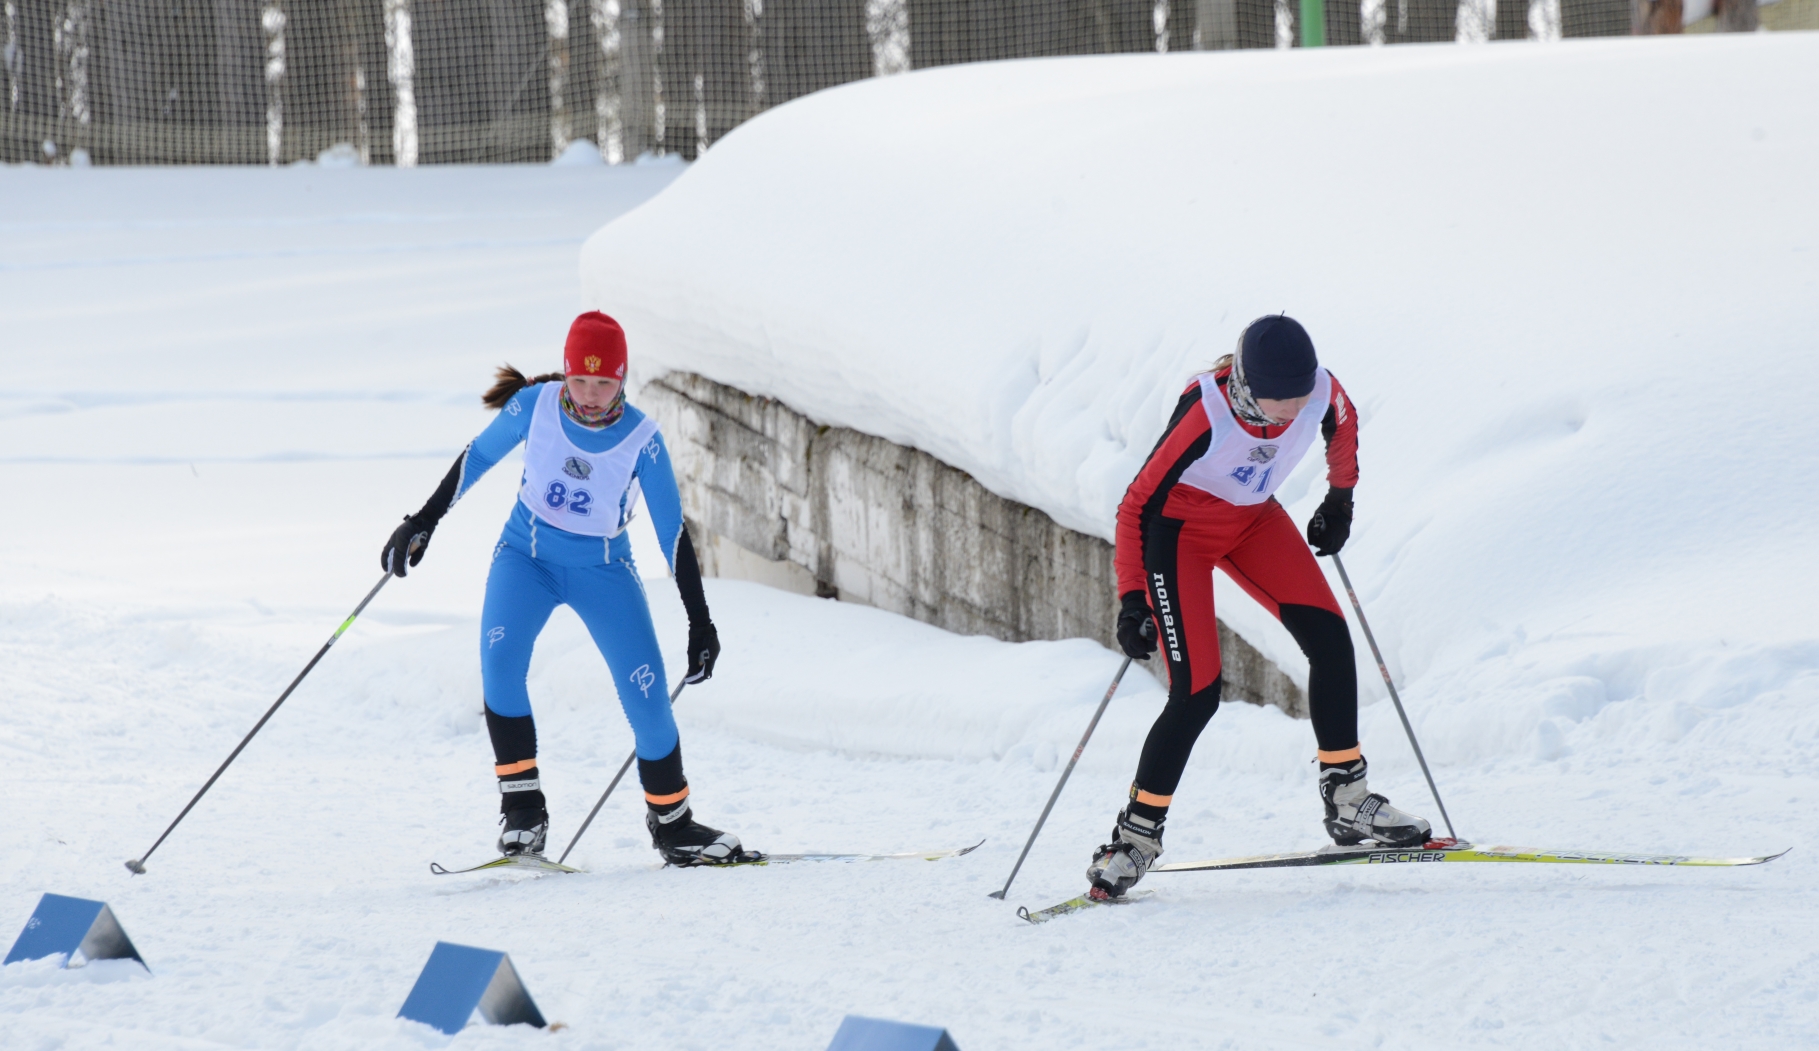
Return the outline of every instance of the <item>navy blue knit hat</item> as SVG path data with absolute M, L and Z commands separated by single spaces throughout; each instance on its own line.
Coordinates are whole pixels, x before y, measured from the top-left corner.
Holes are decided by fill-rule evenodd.
M 1253 321 L 1244 332 L 1239 343 L 1243 377 L 1253 398 L 1288 400 L 1308 395 L 1313 391 L 1318 362 L 1311 338 L 1301 324 L 1285 315 L 1270 315 Z

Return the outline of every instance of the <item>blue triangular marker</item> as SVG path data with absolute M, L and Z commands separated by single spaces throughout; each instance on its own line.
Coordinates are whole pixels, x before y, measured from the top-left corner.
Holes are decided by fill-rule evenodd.
M 853 1015 L 848 1015 L 843 1021 L 827 1051 L 958 1051 L 957 1046 L 945 1029 Z
M 64 954 L 64 967 L 79 967 L 98 960 L 131 958 L 146 967 L 145 962 L 118 922 L 108 905 L 103 902 L 46 893 L 4 960 L 4 964 Z
M 507 953 L 438 941 L 398 1016 L 420 1022 L 452 1035 L 461 1031 L 477 1009 L 489 1024 L 507 1025 L 525 1023 L 541 1028 L 547 1024 L 523 986 Z

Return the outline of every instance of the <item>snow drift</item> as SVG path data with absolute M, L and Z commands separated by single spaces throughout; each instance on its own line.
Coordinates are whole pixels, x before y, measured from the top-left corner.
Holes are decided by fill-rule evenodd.
M 1819 423 L 1806 406 L 1819 375 L 1819 201 L 1810 193 L 1819 140 L 1807 100 L 1819 96 L 1819 36 L 1782 36 L 1083 58 L 966 66 L 860 83 L 776 108 L 737 130 L 661 195 L 599 231 L 582 251 L 586 299 L 624 319 L 642 375 L 685 369 L 782 401 L 813 417 L 919 447 L 1076 529 L 1111 538 L 1114 508 L 1188 377 L 1226 351 L 1251 317 L 1283 309 L 1302 319 L 1361 408 L 1363 477 L 1348 565 L 1442 763 L 1527 753 L 1549 760 L 1597 738 L 1653 745 L 1690 735 L 1806 756 L 1819 736 L 1819 642 L 1805 613 L 1817 561 L 1804 535 Z M 1301 666 L 1288 636 L 1222 578 L 1221 613 L 1293 673 Z M 1313 455 L 1280 497 L 1303 520 L 1325 490 Z

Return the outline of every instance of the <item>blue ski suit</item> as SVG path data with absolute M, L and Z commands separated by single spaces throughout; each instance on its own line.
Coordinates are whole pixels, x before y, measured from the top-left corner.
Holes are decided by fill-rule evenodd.
M 495 549 L 484 598 L 480 645 L 485 704 L 491 713 L 514 720 L 532 715 L 526 684 L 534 642 L 557 605 L 567 604 L 580 616 L 608 665 L 624 712 L 634 732 L 637 757 L 650 763 L 677 752 L 678 734 L 669 703 L 667 677 L 646 598 L 625 531 L 641 493 L 673 574 L 677 568 L 678 544 L 684 534 L 680 499 L 670 458 L 660 433 L 655 432 L 639 450 L 630 486 L 593 513 L 618 515 L 619 531 L 607 538 L 563 530 L 539 518 L 523 497 L 515 502 Z M 456 500 L 528 436 L 542 383 L 517 392 L 457 461 Z M 563 436 L 578 448 L 595 454 L 616 448 L 641 428 L 645 415 L 628 403 L 620 420 L 603 430 L 588 429 L 560 412 Z

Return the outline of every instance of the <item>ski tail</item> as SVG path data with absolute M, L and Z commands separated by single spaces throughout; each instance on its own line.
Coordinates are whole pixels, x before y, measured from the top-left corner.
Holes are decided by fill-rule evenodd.
M 1470 849 L 1454 860 L 1496 862 L 1641 865 L 1699 867 L 1741 867 L 1759 865 L 1783 857 L 1791 848 L 1774 854 L 1749 857 L 1707 857 L 1680 855 L 1658 855 L 1616 852 L 1553 850 L 1526 847 L 1490 846 Z
M 464 868 L 448 869 L 435 862 L 430 863 L 430 871 L 436 875 L 450 875 L 497 869 L 520 868 L 546 872 L 575 874 L 585 871 L 549 860 L 541 855 L 528 854 L 505 855 L 480 864 Z
M 1033 924 L 1041 924 L 1062 916 L 1105 905 L 1119 905 L 1130 904 L 1147 899 L 1150 895 L 1149 891 L 1136 891 L 1117 898 L 1090 890 L 1084 894 L 1038 911 L 1032 911 L 1024 906 L 1019 906 L 1017 913 L 1019 918 Z

